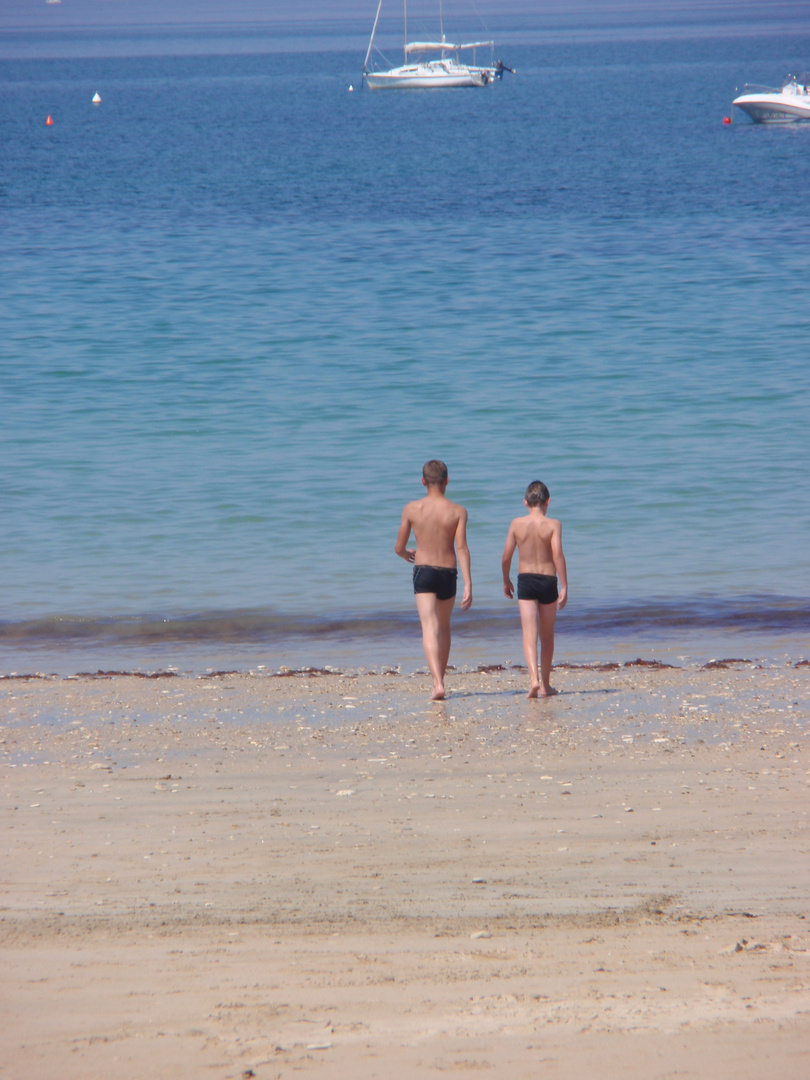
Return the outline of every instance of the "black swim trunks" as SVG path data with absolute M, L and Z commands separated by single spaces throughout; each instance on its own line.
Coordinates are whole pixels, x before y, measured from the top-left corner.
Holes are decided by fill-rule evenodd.
M 419 564 L 413 567 L 413 579 L 414 593 L 434 593 L 438 600 L 448 600 L 456 596 L 457 588 L 457 572 L 456 568 L 439 567 Z
M 558 588 L 556 576 L 552 575 L 528 573 L 519 573 L 517 580 L 517 596 L 519 600 L 535 600 L 542 604 L 548 604 L 555 603 L 558 598 Z

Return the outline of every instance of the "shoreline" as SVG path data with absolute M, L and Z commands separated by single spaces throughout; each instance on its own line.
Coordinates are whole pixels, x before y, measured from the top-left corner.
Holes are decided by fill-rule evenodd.
M 29 644 L 0 641 L 0 676 L 38 675 L 57 678 L 101 670 L 150 672 L 169 671 L 198 678 L 221 670 L 269 674 L 287 670 L 312 669 L 361 673 L 394 670 L 410 674 L 426 668 L 418 623 L 396 634 L 325 640 L 321 637 L 292 636 L 284 641 L 251 643 L 213 642 L 181 643 L 170 641 L 153 646 L 94 642 Z M 625 663 L 634 659 L 655 660 L 677 667 L 698 667 L 713 661 L 739 658 L 749 662 L 780 666 L 810 659 L 807 632 L 764 633 L 760 631 L 712 630 L 684 634 L 682 629 L 644 633 L 572 634 L 561 618 L 556 628 L 555 667 Z M 496 633 L 468 633 L 454 624 L 451 664 L 457 670 L 467 672 L 495 664 L 510 667 L 524 665 L 519 625 L 510 623 Z
M 60 676 L 103 670 L 153 672 L 163 670 L 201 676 L 216 671 L 266 672 L 310 668 L 358 672 L 396 669 L 407 674 L 425 668 L 418 617 L 410 607 L 389 612 L 341 613 L 317 620 L 307 615 L 260 609 L 204 612 L 182 615 L 58 616 L 0 621 L 0 674 L 38 674 Z M 809 658 L 810 600 L 751 596 L 724 600 L 709 597 L 683 604 L 660 599 L 635 602 L 618 607 L 584 603 L 562 612 L 557 620 L 555 658 L 558 664 L 623 663 L 630 659 L 659 660 L 677 667 L 701 664 L 724 658 L 741 658 L 768 664 Z M 524 664 L 519 617 L 515 604 L 454 614 L 451 662 L 462 672 L 493 664 L 508 666 Z
M 5 882 L 0 897 L 7 1021 L 0 1039 L 0 1060 L 10 1080 L 167 1077 L 327 1077 L 331 1080 L 496 1075 L 561 1077 L 590 1067 L 607 1079 L 662 1080 L 677 1071 L 708 1080 L 759 1080 L 765 1065 L 787 1080 L 804 1080 L 810 1055 L 810 820 L 810 666 L 764 666 L 562 668 L 554 672 L 560 696 L 528 702 L 526 673 L 514 668 L 450 673 L 448 701 L 429 704 L 427 675 L 379 673 L 10 679 L 0 681 Z

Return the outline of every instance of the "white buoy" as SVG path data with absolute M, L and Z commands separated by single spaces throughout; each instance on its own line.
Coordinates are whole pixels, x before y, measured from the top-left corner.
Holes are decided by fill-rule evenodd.
M 97 105 L 101 103 L 102 100 L 97 91 L 92 98 L 92 103 Z
M 353 92 L 354 88 L 353 85 L 350 85 L 348 89 L 349 89 L 349 92 Z

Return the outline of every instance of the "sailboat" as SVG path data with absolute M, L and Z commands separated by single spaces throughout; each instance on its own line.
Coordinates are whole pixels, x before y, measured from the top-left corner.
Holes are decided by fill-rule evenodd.
M 494 41 L 482 41 L 459 44 L 447 42 L 444 33 L 442 4 L 439 0 L 440 41 L 408 41 L 407 14 L 407 0 L 403 0 L 404 44 L 404 64 L 385 71 L 373 70 L 370 65 L 383 0 L 378 0 L 378 5 L 363 69 L 363 78 L 369 89 L 393 88 L 398 89 L 481 87 L 489 85 L 501 78 L 505 70 L 513 71 L 502 63 L 492 61 Z M 477 64 L 476 50 L 486 48 L 490 50 L 490 64 L 482 66 Z M 472 52 L 472 63 L 462 62 L 462 52 Z

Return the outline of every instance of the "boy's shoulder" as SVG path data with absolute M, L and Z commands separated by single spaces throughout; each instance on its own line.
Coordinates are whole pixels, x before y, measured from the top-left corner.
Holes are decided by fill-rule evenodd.
M 451 500 L 445 495 L 441 495 L 437 504 L 444 508 L 444 512 L 456 514 L 466 513 L 466 509 L 462 505 Z M 427 502 L 427 497 L 424 498 L 421 502 Z
M 539 517 L 531 513 L 513 519 L 511 528 L 520 531 L 537 531 L 546 532 L 561 527 L 561 523 L 558 519 L 554 519 L 544 515 Z
M 513 526 L 536 527 L 541 527 L 546 523 L 550 523 L 554 520 L 543 515 L 539 516 L 529 512 L 527 514 L 514 518 L 512 524 Z
M 459 513 L 457 514 L 467 513 L 466 508 L 442 495 L 438 501 L 434 496 L 426 495 L 418 499 L 414 500 L 407 503 L 404 508 L 404 513 L 409 514 L 416 513 L 425 508 L 431 505 L 439 505 L 443 507 L 446 512 Z

